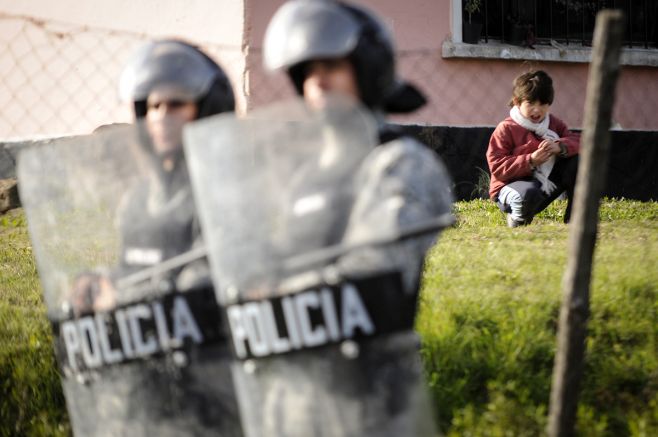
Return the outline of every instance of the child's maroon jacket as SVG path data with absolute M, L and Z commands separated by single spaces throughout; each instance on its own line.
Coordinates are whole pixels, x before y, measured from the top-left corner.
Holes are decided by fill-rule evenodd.
M 486 155 L 491 175 L 489 194 L 491 199 L 495 201 L 500 190 L 504 186 L 516 180 L 527 178 L 532 175 L 532 169 L 530 165 L 530 155 L 536 150 L 543 139 L 515 122 L 510 116 L 499 123 L 491 136 Z M 565 123 L 550 113 L 549 128 L 560 136 L 559 141 L 567 146 L 567 155 L 572 156 L 579 153 L 580 145 L 580 135 L 569 131 Z

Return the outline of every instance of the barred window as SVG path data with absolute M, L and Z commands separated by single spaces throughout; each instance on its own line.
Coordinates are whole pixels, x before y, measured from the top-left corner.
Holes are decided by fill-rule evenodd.
M 536 45 L 548 45 L 553 42 L 565 45 L 591 46 L 596 15 L 598 11 L 608 8 L 622 9 L 625 13 L 627 21 L 624 47 L 658 49 L 658 1 L 653 0 L 462 0 L 463 41 L 468 42 L 468 38 L 486 42 L 495 41 L 529 47 Z

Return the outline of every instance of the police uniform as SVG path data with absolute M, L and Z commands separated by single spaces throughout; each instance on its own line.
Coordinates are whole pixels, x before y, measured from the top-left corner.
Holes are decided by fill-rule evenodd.
M 321 323 L 306 327 L 308 338 L 327 342 L 326 346 L 279 355 L 273 353 L 263 358 L 247 359 L 234 372 L 246 435 L 251 436 L 425 436 L 434 434 L 433 411 L 422 375 L 417 336 L 411 327 L 380 335 L 370 319 L 372 312 L 343 286 L 339 307 L 335 309 L 322 290 L 303 296 L 305 303 L 324 315 Z M 412 225 L 450 213 L 452 200 L 450 180 L 444 166 L 432 151 L 411 138 L 393 134 L 381 124 L 380 141 L 355 167 L 347 182 L 353 195 L 348 199 L 332 199 L 348 209 L 327 207 L 324 211 L 349 211 L 348 215 L 310 220 L 306 225 L 316 230 L 315 238 L 293 238 L 288 253 L 313 249 L 319 245 L 356 244 L 400 232 Z M 317 2 L 293 0 L 283 5 L 275 14 L 266 33 L 264 55 L 266 68 L 286 70 L 298 92 L 302 93 L 305 63 L 317 59 L 348 58 L 354 67 L 362 101 L 375 114 L 412 111 L 424 103 L 423 97 L 415 88 L 395 78 L 392 42 L 384 27 L 368 10 L 332 1 Z M 426 251 L 436 239 L 438 231 L 418 238 L 376 247 L 362 247 L 338 258 L 331 267 L 343 278 L 362 277 L 380 272 L 402 271 L 401 286 L 405 295 L 388 315 L 394 320 L 396 309 L 413 318 L 418 293 L 420 272 Z M 351 331 L 353 325 L 374 335 L 360 341 L 341 341 L 341 335 Z M 301 223 L 291 227 L 301 235 L 308 236 Z M 262 349 L 269 352 L 278 346 L 273 342 Z M 287 343 L 295 343 L 288 325 Z M 304 319 L 307 315 L 296 313 L 288 318 Z M 290 301 L 298 303 L 301 298 L 293 294 Z M 350 318 L 351 326 L 345 327 L 345 317 Z M 246 334 L 240 340 L 251 341 Z
M 182 436 L 191 435 L 241 436 L 242 432 L 230 374 L 229 347 L 219 331 L 220 321 L 219 311 L 212 288 L 200 290 L 176 290 L 175 286 L 167 290 L 157 289 L 134 295 L 123 289 L 118 290 L 118 307 L 112 311 L 87 315 L 62 323 L 69 371 L 74 373 L 63 380 L 73 430 L 76 435 Z M 172 170 L 165 170 L 151 143 L 142 122 L 147 110 L 146 100 L 153 88 L 159 85 L 174 85 L 186 92 L 197 105 L 197 118 L 234 110 L 234 99 L 228 79 L 219 66 L 195 47 L 177 40 L 162 40 L 145 44 L 131 59 L 121 76 L 120 91 L 122 100 L 133 102 L 139 140 L 136 145 L 137 155 L 145 165 L 145 176 L 126 193 L 118 209 L 118 229 L 121 239 L 119 267 L 111 274 L 116 283 L 126 276 L 181 254 L 201 241 L 188 171 L 182 149 L 177 153 Z M 180 269 L 174 269 L 167 276 L 174 276 Z M 172 294 L 162 292 L 189 291 Z
M 119 229 L 121 236 L 121 277 L 147 267 L 151 267 L 165 260 L 189 250 L 194 242 L 200 236 L 188 173 L 184 160 L 179 159 L 172 171 L 167 173 L 155 167 L 150 176 L 141 181 L 128 193 L 119 209 Z

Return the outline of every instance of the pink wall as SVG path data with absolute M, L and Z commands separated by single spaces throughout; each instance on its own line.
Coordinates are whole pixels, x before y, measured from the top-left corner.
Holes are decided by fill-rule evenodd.
M 396 117 L 397 121 L 422 124 L 453 125 L 495 125 L 507 115 L 512 79 L 530 68 L 543 68 L 553 77 L 556 93 L 552 112 L 573 127 L 581 127 L 588 68 L 587 64 L 442 58 L 440 45 L 451 36 L 450 17 L 451 0 L 359 0 L 355 2 L 370 8 L 381 16 L 393 32 L 398 51 L 398 69 L 401 76 L 414 82 L 428 95 L 430 102 L 426 107 L 410 116 Z M 622 128 L 658 130 L 658 116 L 654 105 L 658 98 L 658 69 L 649 67 L 624 67 L 620 76 L 614 119 Z M 254 107 L 292 94 L 290 87 L 281 75 L 265 75 L 260 65 L 263 34 L 269 19 L 283 0 L 260 0 L 257 5 L 247 1 L 247 33 L 244 39 L 250 43 L 247 65 L 250 86 L 249 107 Z

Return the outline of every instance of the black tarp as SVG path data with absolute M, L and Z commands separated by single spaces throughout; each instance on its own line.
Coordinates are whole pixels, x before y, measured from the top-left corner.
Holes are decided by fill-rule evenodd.
M 427 145 L 441 156 L 447 166 L 455 184 L 454 193 L 457 200 L 469 200 L 483 196 L 482 187 L 478 182 L 484 171 L 489 172 L 485 156 L 489 139 L 495 127 L 463 127 L 402 125 L 402 130 Z M 623 198 L 644 201 L 658 200 L 658 131 L 612 131 L 612 144 L 607 172 L 606 186 L 602 196 L 614 198 Z

